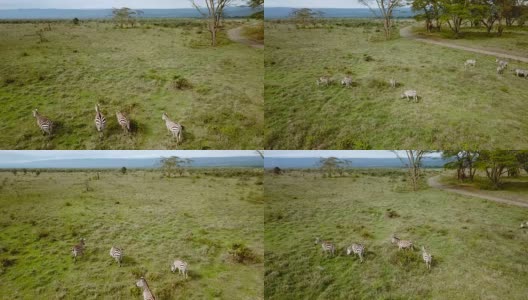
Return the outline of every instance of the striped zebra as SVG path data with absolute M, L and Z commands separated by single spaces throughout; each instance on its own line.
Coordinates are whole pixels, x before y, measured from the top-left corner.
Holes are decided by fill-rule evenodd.
M 360 260 L 360 262 L 363 262 L 363 254 L 365 250 L 364 246 L 362 244 L 358 244 L 354 243 L 352 245 L 347 248 L 347 255 L 349 255 L 353 253 L 355 256 L 356 254 L 359 256 Z
M 71 250 L 74 260 L 75 262 L 77 257 L 77 256 L 81 256 L 83 254 L 85 246 L 85 239 L 83 238 L 81 238 L 80 243 L 72 247 Z
M 330 254 L 333 256 L 335 253 L 335 246 L 329 241 L 321 241 L 320 238 L 316 238 L 315 243 L 316 244 L 321 244 L 322 249 L 323 253 Z
M 424 261 L 425 262 L 428 269 L 431 269 L 432 259 L 432 255 L 426 251 L 425 247 L 423 245 L 422 248 L 422 257 Z
M 53 122 L 46 117 L 42 115 L 41 116 L 36 108 L 33 112 L 33 116 L 36 118 L 37 124 L 39 127 L 43 132 L 43 133 L 47 134 L 51 136 L 53 127 Z
M 119 124 L 123 129 L 126 132 L 130 132 L 130 123 L 129 119 L 121 112 L 119 110 L 116 114 L 117 120 Z
M 102 113 L 101 112 L 99 106 L 99 104 L 96 104 L 95 109 L 96 113 L 95 120 L 95 125 L 98 132 L 102 132 L 104 129 L 106 125 L 106 120 Z
M 154 295 L 150 289 L 146 280 L 144 277 L 142 277 L 136 282 L 136 286 L 142 289 L 143 291 L 143 299 L 146 300 L 154 300 L 156 299 Z
M 185 262 L 181 260 L 175 260 L 171 266 L 171 272 L 176 272 L 174 271 L 178 270 L 178 273 L 185 276 L 186 279 L 188 277 L 187 272 L 188 267 L 188 263 Z
M 110 256 L 112 257 L 118 262 L 119 266 L 121 266 L 123 258 L 124 252 L 123 254 L 123 249 L 113 246 L 112 246 L 110 250 Z
M 398 238 L 394 235 L 392 235 L 391 242 L 392 244 L 396 244 L 397 245 L 399 250 L 404 249 L 414 249 L 414 247 L 412 241 L 406 240 L 402 240 Z
M 173 121 L 169 119 L 168 115 L 164 112 L 162 115 L 162 120 L 164 120 L 166 124 L 166 126 L 168 130 L 172 135 L 174 137 L 177 139 L 177 143 L 180 143 L 183 139 L 182 135 L 183 127 L 182 125 Z

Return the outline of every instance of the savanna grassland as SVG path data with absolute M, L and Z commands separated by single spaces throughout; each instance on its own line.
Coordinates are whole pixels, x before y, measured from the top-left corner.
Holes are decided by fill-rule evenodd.
M 157 299 L 263 299 L 263 178 L 260 170 L 247 170 L 238 172 L 200 172 L 180 178 L 160 178 L 160 172 L 132 171 L 124 175 L 116 171 L 111 171 L 97 172 L 44 172 L 39 175 L 30 172 L 25 175 L 20 171 L 16 176 L 9 172 L 0 172 L 0 288 L 3 298 L 16 299 L 142 299 L 135 282 L 144 274 Z M 177 257 L 189 263 L 189 279 L 170 272 L 169 266 Z M 84 255 L 74 262 L 70 250 L 83 237 L 87 241 Z M 112 244 L 123 248 L 125 256 L 121 267 L 108 255 Z
M 397 170 L 359 170 L 340 178 L 323 178 L 319 175 L 300 172 L 290 172 L 285 175 L 265 175 L 265 260 L 266 264 L 265 293 L 267 299 L 525 299 L 528 292 L 528 258 L 526 254 L 528 231 L 519 228 L 519 224 L 526 219 L 526 209 L 426 188 L 410 193 L 403 173 Z M 364 244 L 367 250 L 362 264 L 357 257 L 345 256 L 344 249 L 354 242 Z M 316 237 L 334 242 L 337 248 L 335 257 L 327 257 L 322 253 L 321 246 L 313 244 Z M 399 250 L 390 241 L 391 233 L 414 242 L 415 250 Z M 432 270 L 428 271 L 422 259 L 420 249 L 423 244 L 433 256 Z M 438 175 L 437 171 L 428 175 Z
M 398 37 L 399 28 L 414 25 L 415 21 L 401 20 L 396 22 L 393 39 L 385 41 L 380 22 L 358 19 L 341 20 L 327 20 L 314 26 L 304 26 L 285 21 L 270 21 L 266 23 L 265 78 L 266 119 L 265 144 L 268 149 L 343 149 L 446 148 L 474 146 L 484 148 L 502 147 L 519 149 L 528 146 L 528 124 L 524 117 L 528 113 L 526 88 L 528 80 L 513 76 L 513 68 L 528 69 L 528 64 L 510 61 L 510 67 L 502 76 L 496 73 L 495 57 L 433 45 L 410 39 Z M 524 44 L 526 36 L 505 34 L 503 38 L 495 37 L 489 39 L 497 43 L 511 43 L 512 39 Z M 410 102 L 399 97 L 407 88 L 417 90 L 419 103 Z M 317 86 L 315 81 L 322 76 L 331 76 L 336 82 L 329 87 Z M 350 89 L 342 87 L 338 82 L 348 74 L 355 81 Z M 477 59 L 477 66 L 464 71 L 464 62 L 468 59 Z M 394 77 L 400 85 L 392 89 L 388 81 Z
M 219 37 L 219 47 L 211 47 L 208 33 L 203 22 L 196 20 L 178 19 L 142 20 L 140 26 L 126 29 L 116 28 L 111 22 L 87 21 L 75 25 L 70 21 L 52 22 L 48 31 L 48 23 L 22 22 L 0 24 L 0 58 L 2 62 L 0 69 L 0 109 L 2 116 L 0 127 L 0 148 L 5 149 L 260 149 L 263 143 L 263 51 L 232 42 L 226 38 L 225 30 L 246 24 L 247 20 L 227 20 Z M 165 111 L 172 120 L 184 124 L 184 141 L 179 146 L 171 138 L 161 117 Z M 57 124 L 55 133 L 50 139 L 41 133 L 31 112 L 36 109 Z M 94 123 L 96 103 L 100 103 L 102 111 L 107 119 L 107 128 L 103 137 L 97 133 Z M 126 136 L 117 123 L 115 114 L 118 109 L 124 111 L 132 121 L 132 134 Z M 42 38 L 36 33 L 43 29 Z
M 468 180 L 460 181 L 456 179 L 456 174 L 447 173 L 439 178 L 441 183 L 451 187 L 474 192 L 480 192 L 489 195 L 520 202 L 528 203 L 528 175 L 524 171 L 517 176 L 503 176 L 501 180 L 501 189 L 494 189 L 489 180 L 486 176 L 485 172 L 481 171 L 477 172 L 473 181 Z
M 423 37 L 446 41 L 458 45 L 477 48 L 490 51 L 501 53 L 528 57 L 528 27 L 513 26 L 509 27 L 499 36 L 493 31 L 488 34 L 484 27 L 471 27 L 467 26 L 463 27 L 459 37 L 455 37 L 452 31 L 447 27 L 442 27 L 441 31 L 437 31 L 427 32 L 423 26 L 415 26 L 413 31 Z

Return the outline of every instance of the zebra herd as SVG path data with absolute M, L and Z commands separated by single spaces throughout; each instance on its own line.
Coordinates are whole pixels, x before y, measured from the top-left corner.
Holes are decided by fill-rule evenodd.
M 399 98 L 405 98 L 409 101 L 412 100 L 417 103 L 419 99 L 417 91 L 413 89 L 404 90 Z M 316 81 L 317 86 L 329 86 L 336 81 L 328 76 L 320 76 Z M 507 67 L 509 62 L 496 58 L 495 62 L 497 63 L 497 74 L 503 74 Z M 341 81 L 341 85 L 347 88 L 353 86 L 353 79 L 347 75 Z M 514 72 L 517 77 L 523 77 L 528 79 L 528 70 L 516 68 Z M 475 59 L 467 59 L 464 63 L 464 68 L 466 71 L 468 67 L 475 67 L 477 62 Z M 391 88 L 396 88 L 399 84 L 394 78 L 390 78 L 388 83 Z
M 180 259 L 176 259 L 171 263 L 170 268 L 172 273 L 178 271 L 179 275 L 184 277 L 186 280 L 188 277 L 188 263 Z M 154 300 L 156 299 L 152 291 L 151 291 L 145 278 L 141 277 L 136 283 L 136 286 L 142 289 L 143 299 L 146 300 Z M 85 239 L 81 238 L 79 243 L 75 245 L 71 248 L 71 251 L 74 261 L 79 257 L 83 255 L 85 248 Z M 109 253 L 112 258 L 119 264 L 121 268 L 124 255 L 123 249 L 118 247 L 112 246 Z
M 365 247 L 364 245 L 357 243 L 353 243 L 346 248 L 346 255 L 357 255 L 362 263 L 364 259 Z M 333 256 L 335 255 L 336 247 L 332 242 L 321 240 L 318 236 L 315 240 L 315 244 L 321 244 L 322 252 L 327 255 Z M 397 246 L 399 250 L 403 250 L 407 249 L 414 250 L 414 243 L 409 240 L 403 240 L 397 237 L 393 234 L 391 237 L 391 243 Z M 421 249 L 422 258 L 428 269 L 431 269 L 432 260 L 432 256 L 426 249 L 423 245 Z M 526 227 L 528 227 L 528 222 L 525 223 Z M 523 226 L 521 223 L 521 227 Z
M 172 121 L 164 111 L 161 118 L 165 123 L 167 129 L 172 136 L 172 137 L 176 139 L 177 145 L 183 141 L 183 131 L 184 127 L 180 123 Z M 51 136 L 53 132 L 54 124 L 49 118 L 45 116 L 40 114 L 36 108 L 33 112 L 33 117 L 36 118 L 37 124 L 43 133 Z M 96 113 L 94 122 L 97 131 L 102 135 L 107 125 L 107 120 L 101 110 L 99 104 L 96 104 L 95 109 Z M 116 111 L 116 117 L 117 121 L 125 133 L 131 133 L 131 123 L 129 117 L 121 111 Z
M 508 66 L 508 62 L 504 60 L 497 58 L 496 57 L 495 61 L 497 64 L 496 70 L 497 74 L 503 74 L 505 70 L 507 70 Z M 516 68 L 512 70 L 516 77 L 523 77 L 528 80 L 528 70 L 524 69 Z M 476 60 L 474 59 L 469 59 L 465 61 L 464 66 L 466 70 L 468 66 L 475 67 L 476 65 Z

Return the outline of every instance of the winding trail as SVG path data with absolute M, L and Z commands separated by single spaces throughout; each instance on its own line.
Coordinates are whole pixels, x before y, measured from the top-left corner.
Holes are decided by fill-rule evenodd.
M 417 35 L 413 33 L 412 28 L 414 26 L 408 26 L 400 29 L 400 36 L 404 38 L 411 39 L 427 43 L 456 49 L 463 50 L 476 53 L 488 55 L 515 60 L 528 63 L 528 57 L 526 57 L 497 52 L 485 50 L 480 48 L 463 46 L 457 45 L 444 40 L 440 40 L 424 38 Z
M 449 186 L 442 184 L 439 180 L 440 176 L 437 176 L 428 178 L 428 185 L 431 187 L 449 192 L 460 194 L 466 196 L 475 197 L 501 203 L 523 207 L 528 208 L 528 203 L 521 202 L 503 198 L 489 195 L 481 192 L 475 191 L 471 191 L 460 188 Z
M 249 39 L 244 36 L 242 31 L 245 26 L 241 26 L 228 30 L 227 32 L 228 38 L 233 41 L 239 43 L 243 44 L 259 49 L 264 49 L 264 44 L 260 42 L 253 40 Z

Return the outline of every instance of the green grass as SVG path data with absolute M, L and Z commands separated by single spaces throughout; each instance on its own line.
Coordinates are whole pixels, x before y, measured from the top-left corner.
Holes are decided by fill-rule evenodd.
M 454 33 L 446 26 L 439 32 L 434 31 L 428 34 L 423 26 L 419 27 L 415 28 L 415 31 L 424 37 L 428 37 L 445 39 L 452 43 L 463 46 L 474 47 L 490 51 L 514 55 L 524 56 L 524 57 L 528 56 L 528 29 L 527 27 L 507 27 L 501 36 L 498 36 L 495 28 L 489 35 L 486 31 L 485 27 L 463 27 L 459 37 L 455 38 Z
M 449 173 L 440 178 L 440 181 L 445 184 L 458 188 L 485 193 L 494 196 L 516 201 L 528 203 L 528 175 L 524 172 L 519 176 L 515 177 L 503 176 L 501 180 L 502 184 L 501 189 L 494 189 L 489 180 L 486 176 L 485 172 L 478 172 L 472 182 L 468 180 L 462 181 L 457 180 L 456 173 Z
M 0 69 L 0 109 L 3 113 L 0 128 L 0 144 L 3 149 L 169 149 L 253 149 L 263 147 L 263 51 L 230 42 L 222 31 L 218 48 L 209 47 L 209 35 L 202 22 L 185 20 L 151 20 L 134 29 L 117 29 L 109 22 L 84 22 L 78 26 L 65 22 L 56 22 L 51 25 L 52 30 L 43 32 L 47 42 L 40 43 L 36 31 L 47 26 L 36 23 L 0 23 L 0 57 L 3 63 Z M 42 135 L 31 114 L 35 108 L 58 124 L 57 131 L 50 140 Z M 167 112 L 170 118 L 184 125 L 184 142 L 178 147 L 168 133 L 161 118 L 162 112 Z M 108 121 L 108 129 L 101 140 L 94 126 L 95 103 L 99 103 Z M 130 136 L 124 135 L 116 120 L 115 113 L 119 109 L 130 115 L 135 132 Z M 228 20 L 225 25 L 227 29 L 245 24 L 243 20 Z M 190 86 L 180 89 L 174 81 L 187 80 Z
M 528 146 L 528 124 L 523 117 L 528 113 L 526 87 L 526 80 L 515 77 L 510 70 L 503 75 L 497 75 L 495 57 L 476 54 L 400 38 L 384 41 L 380 24 L 358 19 L 330 22 L 316 29 L 299 29 L 295 24 L 266 22 L 265 79 L 265 115 L 266 119 L 265 144 L 267 149 L 357 149 L 434 148 L 440 149 L 473 146 L 477 148 L 493 148 L 497 145 L 506 148 L 522 148 Z M 356 81 L 351 89 L 343 88 L 338 84 L 328 87 L 318 87 L 315 79 L 325 75 L 340 80 L 348 74 Z M 420 97 L 419 103 L 410 103 L 399 97 L 403 89 L 416 89 Z M 463 62 L 470 58 L 476 58 L 479 65 L 475 68 L 464 72 Z M 394 89 L 389 87 L 388 81 L 393 76 L 403 85 Z M 528 64 L 510 63 L 511 67 L 528 68 Z M 408 21 L 399 21 L 396 25 L 407 26 L 413 23 Z
M 299 173 L 277 176 L 265 175 L 265 259 L 266 263 L 265 294 L 267 299 L 525 299 L 528 289 L 525 283 L 528 279 L 526 248 L 528 231 L 519 229 L 520 222 L 526 220 L 526 209 L 496 203 L 475 198 L 464 197 L 434 189 L 424 189 L 417 192 L 404 192 L 403 174 L 385 173 L 381 169 L 379 175 L 355 174 L 342 178 L 322 179 L 320 175 Z M 424 244 L 433 256 L 432 271 L 427 270 L 418 249 L 409 252 L 399 251 L 389 241 L 393 232 L 403 239 L 411 239 L 419 249 Z M 344 255 L 344 249 L 353 242 L 364 243 L 367 253 L 363 264 L 356 258 Z M 313 245 L 317 236 L 334 242 L 338 248 L 336 257 L 325 258 L 319 245 Z
M 7 172 L 0 172 L 0 273 L 2 297 L 12 299 L 141 299 L 135 283 L 139 276 L 145 275 L 157 299 L 263 299 L 263 213 L 262 176 L 251 172 L 243 172 L 238 176 L 216 176 L 200 174 L 182 178 L 160 178 L 160 172 L 129 171 L 125 176 L 116 171 L 102 172 L 98 181 L 95 172 L 43 173 L 36 177 L 34 173 L 13 175 Z M 188 280 L 170 272 L 170 264 L 176 257 L 188 261 L 190 270 Z M 74 264 L 70 250 L 82 237 L 86 238 L 86 253 Z M 121 268 L 108 254 L 112 244 L 124 248 L 125 257 Z M 241 244 L 248 248 L 244 253 L 251 258 L 239 263 L 230 254 L 235 244 Z

